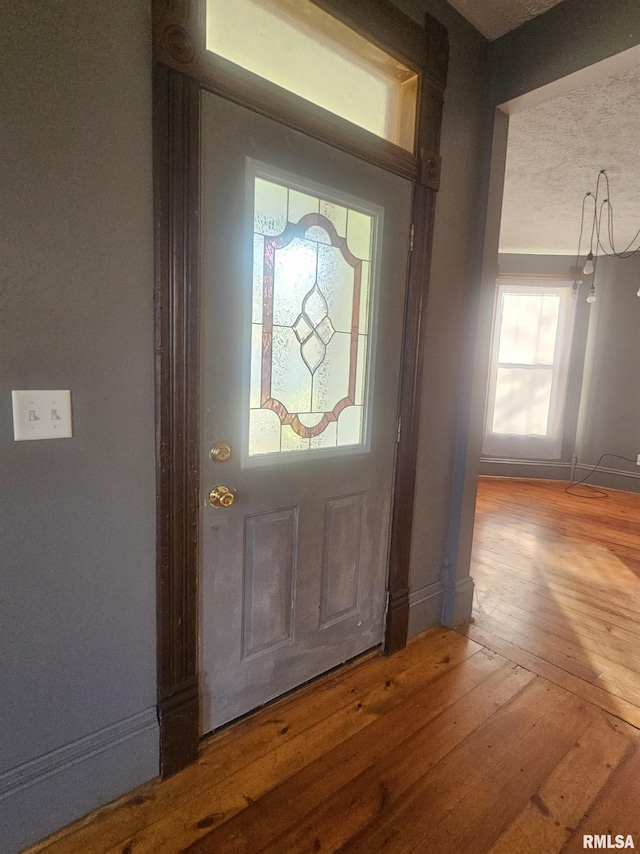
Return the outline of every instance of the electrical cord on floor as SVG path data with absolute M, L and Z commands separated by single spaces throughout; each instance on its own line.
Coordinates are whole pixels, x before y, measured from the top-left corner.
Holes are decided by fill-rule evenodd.
M 597 471 L 602 461 L 606 457 L 611 457 L 635 464 L 636 460 L 627 458 L 620 455 L 609 453 L 603 453 L 600 457 L 595 465 L 587 474 L 584 478 L 571 484 L 563 490 L 568 494 L 575 497 L 590 498 L 608 498 L 610 494 L 584 482 L 593 474 Z M 570 492 L 573 489 L 582 485 L 594 494 L 589 494 Z

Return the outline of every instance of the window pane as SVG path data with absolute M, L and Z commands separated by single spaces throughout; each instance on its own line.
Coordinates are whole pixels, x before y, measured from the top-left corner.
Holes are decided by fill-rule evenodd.
M 561 458 L 570 349 L 576 302 L 571 300 L 571 280 L 550 280 L 545 276 L 513 277 L 499 279 L 494 319 L 494 328 L 483 453 L 495 457 L 518 459 L 557 459 Z
M 408 150 L 413 151 L 417 86 L 417 74 L 307 0 L 207 0 L 206 48 L 256 74 Z
M 502 364 L 553 364 L 560 306 L 560 297 L 556 295 L 541 295 L 504 293 L 502 297 L 502 321 L 500 335 L 498 361 Z
M 552 370 L 543 368 L 536 369 L 516 368 L 498 368 L 492 428 L 493 433 L 524 435 L 532 434 L 547 435 L 552 383 Z
M 375 216 L 309 193 L 288 188 L 283 182 L 254 178 L 252 310 L 249 405 L 251 409 L 248 456 L 303 451 L 314 453 L 315 449 L 364 444 L 364 408 L 366 404 L 368 339 L 370 334 L 370 298 Z M 285 210 L 289 217 L 277 234 L 272 230 Z

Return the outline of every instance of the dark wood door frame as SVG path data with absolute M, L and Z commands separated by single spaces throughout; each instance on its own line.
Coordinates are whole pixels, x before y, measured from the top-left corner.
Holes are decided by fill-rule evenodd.
M 199 489 L 198 392 L 199 352 L 199 172 L 200 89 L 212 91 L 413 181 L 413 242 L 407 283 L 399 406 L 401 428 L 397 453 L 390 541 L 389 600 L 384 649 L 388 655 L 406 646 L 409 612 L 408 585 L 416 468 L 423 353 L 423 319 L 428 289 L 436 195 L 440 169 L 439 147 L 442 106 L 448 62 L 447 30 L 427 15 L 424 30 L 386 0 L 312 0 L 420 73 L 415 156 L 317 108 L 204 51 L 203 0 L 154 0 L 154 184 L 156 297 L 156 380 L 158 627 L 158 710 L 162 777 L 168 777 L 197 758 L 199 741 L 198 633 L 197 592 Z

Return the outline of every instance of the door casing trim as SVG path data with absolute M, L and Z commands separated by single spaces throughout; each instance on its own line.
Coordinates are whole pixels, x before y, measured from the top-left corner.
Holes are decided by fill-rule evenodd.
M 439 184 L 439 151 L 442 108 L 448 61 L 448 42 L 445 28 L 428 14 L 423 29 L 386 0 L 312 0 L 420 72 L 416 157 L 293 96 L 283 100 L 276 87 L 255 86 L 254 75 L 226 67 L 221 75 L 202 56 L 202 0 L 154 0 L 153 148 L 154 168 L 156 391 L 156 432 L 158 699 L 161 777 L 166 778 L 197 759 L 199 742 L 198 626 L 197 597 L 199 486 L 199 400 L 199 176 L 200 88 L 206 89 L 413 181 L 413 245 L 408 267 L 399 398 L 400 436 L 397 449 L 390 543 L 388 606 L 384 649 L 390 655 L 407 643 L 409 608 L 409 574 L 424 344 L 423 320 L 428 290 L 436 195 Z

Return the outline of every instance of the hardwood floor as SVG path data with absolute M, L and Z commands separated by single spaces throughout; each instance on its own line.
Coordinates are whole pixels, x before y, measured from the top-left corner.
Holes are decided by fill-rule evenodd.
M 607 500 L 570 499 L 558 484 L 487 480 L 480 484 L 473 573 L 478 587 L 474 623 L 460 631 L 432 630 L 411 642 L 408 648 L 392 658 L 372 657 L 343 669 L 236 724 L 206 742 L 197 764 L 163 783 L 152 783 L 30 851 L 54 854 L 190 854 L 334 852 L 536 853 L 583 851 L 583 834 L 630 834 L 640 847 L 640 712 L 637 611 L 640 603 L 640 497 L 613 493 Z
M 477 502 L 472 575 L 476 584 L 473 621 L 466 635 L 635 724 L 640 724 L 640 495 L 607 490 L 608 498 L 595 498 L 583 487 L 575 489 L 576 495 L 566 495 L 565 483 L 491 478 L 480 480 Z

